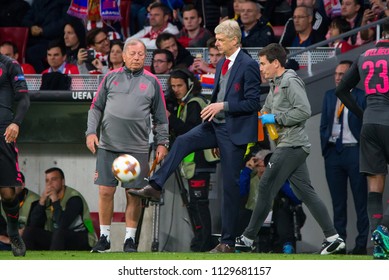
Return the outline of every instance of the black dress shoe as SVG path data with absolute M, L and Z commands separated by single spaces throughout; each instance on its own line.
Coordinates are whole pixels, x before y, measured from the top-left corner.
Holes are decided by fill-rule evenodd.
M 227 244 L 223 243 L 219 243 L 215 248 L 210 251 L 210 253 L 235 253 L 235 247 L 230 246 Z
M 145 186 L 145 187 L 138 189 L 133 188 L 128 190 L 128 193 L 135 196 L 139 196 L 140 197 L 149 199 L 150 201 L 159 202 L 160 200 L 161 191 L 159 191 L 155 189 L 150 185 Z

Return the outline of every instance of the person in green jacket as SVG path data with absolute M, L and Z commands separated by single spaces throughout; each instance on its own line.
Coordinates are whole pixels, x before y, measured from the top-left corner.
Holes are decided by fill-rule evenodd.
M 65 185 L 65 177 L 63 171 L 59 168 L 53 167 L 45 170 L 46 178 L 45 180 L 46 184 L 45 189 L 37 202 L 32 208 L 29 221 L 23 233 L 23 239 L 26 245 L 29 250 L 90 250 L 92 246 L 96 243 L 97 237 L 95 233 L 90 215 L 89 208 L 82 194 L 73 188 Z
M 216 164 L 217 158 L 209 160 L 207 154 L 211 155 L 210 150 L 201 150 L 189 154 L 183 160 L 181 167 L 181 172 L 184 178 L 187 179 L 189 192 L 189 206 L 188 210 L 193 222 L 194 236 L 190 245 L 191 250 L 195 252 L 207 251 L 211 250 L 213 246 L 211 238 L 212 229 L 210 209 L 209 208 L 209 193 L 211 173 L 216 172 Z M 175 138 L 185 133 L 202 122 L 200 114 L 201 110 L 208 104 L 208 100 L 201 94 L 201 84 L 191 71 L 183 68 L 177 68 L 171 72 L 168 80 L 169 94 L 167 100 L 167 105 L 169 120 L 170 143 L 173 143 Z

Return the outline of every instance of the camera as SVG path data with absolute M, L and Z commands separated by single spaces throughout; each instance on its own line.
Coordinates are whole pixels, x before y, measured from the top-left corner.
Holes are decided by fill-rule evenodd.
M 86 61 L 88 62 L 92 62 L 95 58 L 95 51 L 94 49 L 90 49 L 88 50 L 87 51 L 87 56 Z

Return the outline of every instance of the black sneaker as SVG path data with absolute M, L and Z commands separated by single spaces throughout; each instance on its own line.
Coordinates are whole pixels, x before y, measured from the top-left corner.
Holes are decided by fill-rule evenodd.
M 90 252 L 93 253 L 99 253 L 110 252 L 110 243 L 107 239 L 107 236 L 105 235 L 101 235 L 100 238 L 96 244 L 92 249 Z
M 21 256 L 25 256 L 26 252 L 26 247 L 20 235 L 13 235 L 15 236 L 10 236 L 10 239 L 12 251 L 14 256 L 16 257 Z
M 251 252 L 255 251 L 256 248 L 253 241 L 249 239 L 242 235 L 238 237 L 236 237 L 235 247 L 236 251 L 243 252 Z
M 335 241 L 331 242 L 324 240 L 322 244 L 322 249 L 321 247 L 320 253 L 321 255 L 325 255 L 337 253 L 340 251 L 344 251 L 342 250 L 346 248 L 346 245 L 342 238 L 337 238 Z
M 137 247 L 132 237 L 126 239 L 124 244 L 123 247 L 123 251 L 126 252 L 137 252 Z

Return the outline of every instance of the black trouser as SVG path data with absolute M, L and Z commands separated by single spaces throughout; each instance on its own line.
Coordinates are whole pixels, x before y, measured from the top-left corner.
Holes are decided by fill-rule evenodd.
M 189 215 L 191 215 L 195 224 L 195 228 L 194 237 L 191 242 L 191 250 L 197 252 L 208 251 L 212 249 L 211 234 L 212 230 L 211 217 L 209 207 L 209 198 L 208 200 L 210 177 L 210 173 L 195 173 L 194 177 L 188 180 L 190 201 L 189 204 Z

